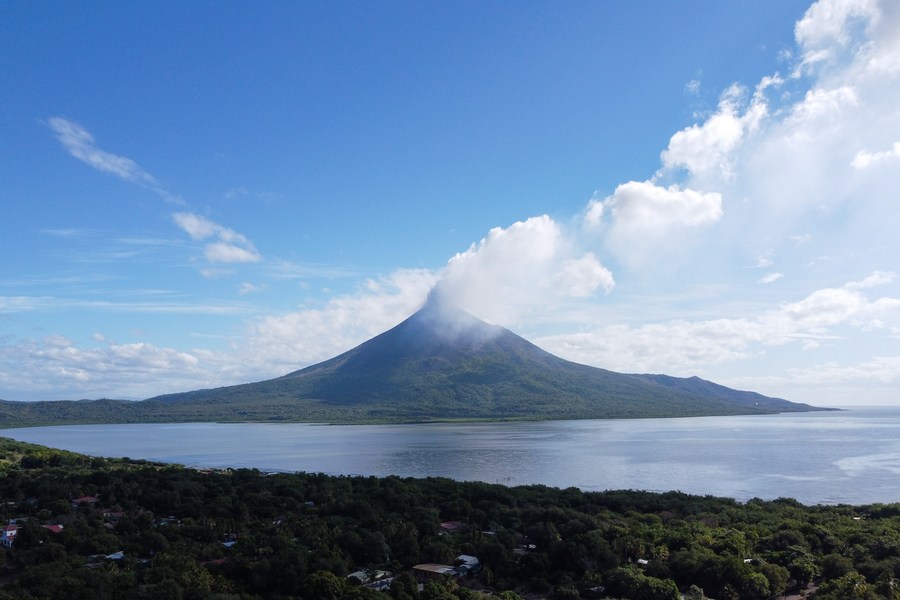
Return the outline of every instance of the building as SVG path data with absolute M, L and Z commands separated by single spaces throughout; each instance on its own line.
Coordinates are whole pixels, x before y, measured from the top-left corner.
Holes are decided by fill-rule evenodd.
M 8 548 L 12 546 L 20 526 L 13 524 L 9 525 L 6 525 L 0 528 L 0 545 Z
M 455 558 L 455 566 L 431 563 L 420 564 L 413 567 L 413 572 L 414 576 L 419 583 L 424 583 L 428 581 L 441 581 L 449 577 L 461 580 L 466 577 L 474 577 L 481 569 L 480 561 L 477 557 L 466 555 L 461 555 Z
M 430 563 L 426 563 L 413 566 L 413 573 L 417 582 L 421 583 L 425 583 L 429 581 L 442 581 L 447 577 L 457 577 L 458 573 L 455 567 L 440 564 Z

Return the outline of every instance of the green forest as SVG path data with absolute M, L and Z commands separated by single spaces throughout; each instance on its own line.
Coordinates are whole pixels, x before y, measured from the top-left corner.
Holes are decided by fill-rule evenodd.
M 722 498 L 634 491 L 587 492 L 539 486 L 512 487 L 439 478 L 356 477 L 301 473 L 266 473 L 251 469 L 201 470 L 135 460 L 90 457 L 0 438 L 0 503 L 4 514 L 0 553 L 0 599 L 150 599 L 461 600 L 503 598 L 674 600 L 680 599 L 764 600 L 798 588 L 817 600 L 900 598 L 900 504 L 860 506 L 805 506 L 791 499 L 737 501 Z M 424 576 L 423 564 L 446 565 L 444 574 Z M 478 568 L 451 570 L 466 557 L 477 558 Z

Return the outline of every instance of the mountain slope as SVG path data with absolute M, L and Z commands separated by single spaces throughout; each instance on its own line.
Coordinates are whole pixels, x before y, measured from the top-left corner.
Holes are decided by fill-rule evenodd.
M 685 379 L 661 375 L 628 375 L 579 364 L 556 357 L 504 328 L 487 324 L 464 312 L 432 302 L 404 322 L 339 356 L 278 378 L 260 382 L 160 396 L 139 402 L 115 400 L 28 403 L 0 401 L 0 426 L 12 427 L 48 424 L 217 421 L 293 421 L 341 423 L 492 419 L 568 419 L 663 417 L 750 414 L 820 410 L 810 406 L 735 390 L 694 377 Z
M 815 410 L 809 406 L 731 389 L 696 378 L 682 379 L 660 375 L 628 375 L 570 362 L 550 354 L 504 328 L 489 325 L 464 312 L 431 302 L 398 326 L 334 358 L 278 378 L 262 382 L 157 397 L 146 402 L 184 412 L 189 406 L 250 407 L 291 407 L 287 419 L 341 421 L 365 420 L 414 421 L 437 419 L 596 418 L 653 417 L 744 414 Z

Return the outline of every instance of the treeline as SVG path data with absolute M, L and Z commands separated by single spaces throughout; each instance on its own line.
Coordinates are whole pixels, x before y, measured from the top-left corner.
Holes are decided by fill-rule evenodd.
M 73 598 L 159 599 L 470 600 L 492 596 L 504 598 L 675 600 L 679 599 L 762 600 L 815 580 L 817 600 L 900 598 L 900 504 L 863 506 L 804 506 L 792 500 L 736 502 L 728 499 L 631 491 L 593 493 L 540 486 L 509 487 L 436 478 L 423 479 L 325 476 L 320 474 L 268 474 L 253 470 L 204 471 L 138 461 L 96 458 L 0 439 L 0 502 L 4 521 L 18 523 L 12 547 L 0 549 L 0 599 Z M 475 577 L 431 579 L 420 590 L 410 568 L 421 563 L 453 564 L 458 555 L 476 556 L 482 567 Z M 381 571 L 394 575 L 380 592 L 360 582 Z M 360 570 L 366 576 L 347 578 Z

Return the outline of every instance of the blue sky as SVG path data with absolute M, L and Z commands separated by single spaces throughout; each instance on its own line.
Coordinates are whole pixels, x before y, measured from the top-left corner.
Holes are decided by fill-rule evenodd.
M 95 3 L 7 2 L 0 5 L 0 203 L 0 399 L 23 400 L 146 396 L 269 378 L 330 357 L 400 322 L 419 307 L 434 285 L 474 315 L 505 326 L 565 358 L 620 371 L 693 375 L 794 400 L 839 406 L 895 402 L 900 381 L 900 284 L 897 280 L 900 164 L 900 7 L 888 0 L 780 2 L 414 3 Z

